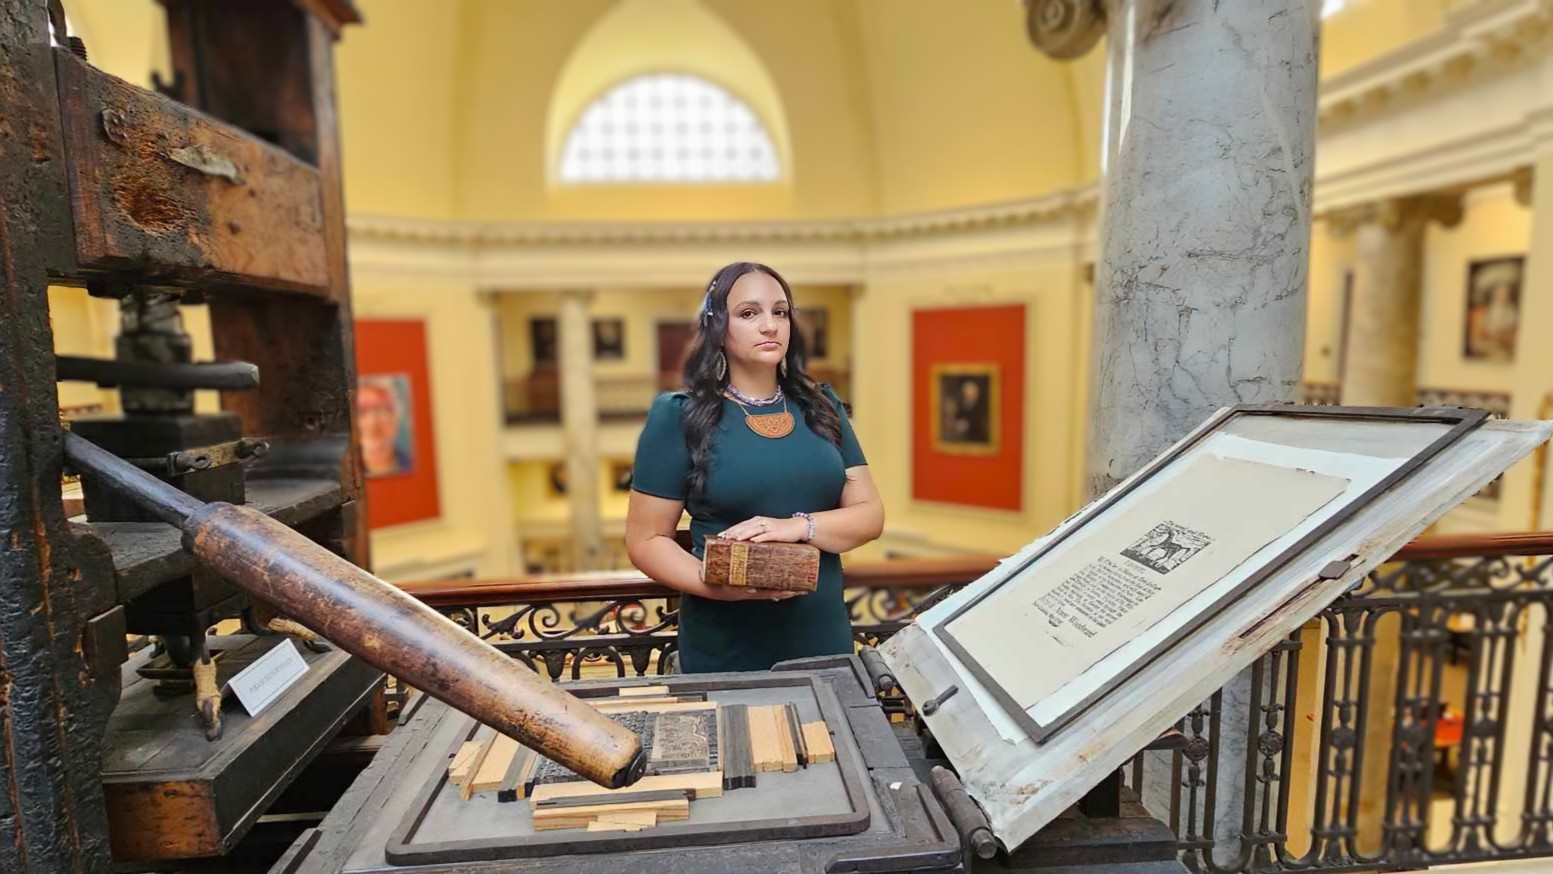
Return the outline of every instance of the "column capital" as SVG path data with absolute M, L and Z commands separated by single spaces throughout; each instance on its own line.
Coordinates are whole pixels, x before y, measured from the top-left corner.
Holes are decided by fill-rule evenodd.
M 1041 51 L 1054 59 L 1069 60 L 1082 56 L 1097 44 L 1106 29 L 1106 0 L 1024 0 L 1026 8 L 1026 29 L 1031 42 Z
M 1517 168 L 1511 175 L 1511 180 L 1514 187 L 1514 196 L 1517 203 L 1524 207 L 1532 207 L 1534 197 L 1535 169 L 1531 166 Z
M 1417 222 L 1420 227 L 1430 222 L 1436 222 L 1447 228 L 1455 227 L 1463 217 L 1462 195 L 1458 194 L 1427 194 L 1422 195 L 1385 199 L 1335 210 L 1325 216 L 1332 234 L 1339 237 L 1350 235 L 1365 225 L 1378 225 L 1392 232 L 1400 231 L 1409 221 Z

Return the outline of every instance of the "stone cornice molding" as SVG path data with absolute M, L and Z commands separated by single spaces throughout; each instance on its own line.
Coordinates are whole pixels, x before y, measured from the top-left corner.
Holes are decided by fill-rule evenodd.
M 354 240 L 492 247 L 621 244 L 656 244 L 816 242 L 862 243 L 917 236 L 928 236 L 1085 218 L 1093 214 L 1098 204 L 1098 185 L 1087 185 L 1034 199 L 962 209 L 883 218 L 831 221 L 716 222 L 677 223 L 593 223 L 571 222 L 533 223 L 497 223 L 355 215 L 346 218 L 350 235 Z
M 1353 233 L 1362 225 L 1377 224 L 1392 232 L 1398 231 L 1411 222 L 1422 224 L 1436 222 L 1449 229 L 1459 224 L 1464 214 L 1463 197 L 1459 194 L 1437 194 L 1399 198 L 1390 198 L 1333 211 L 1325 216 L 1333 236 L 1346 236 Z
M 1434 32 L 1344 72 L 1324 78 L 1320 85 L 1319 120 L 1323 131 L 1376 121 L 1388 110 L 1432 99 L 1443 93 L 1545 60 L 1547 46 L 1553 43 L 1553 0 L 1481 0 L 1479 4 L 1448 14 L 1445 25 Z

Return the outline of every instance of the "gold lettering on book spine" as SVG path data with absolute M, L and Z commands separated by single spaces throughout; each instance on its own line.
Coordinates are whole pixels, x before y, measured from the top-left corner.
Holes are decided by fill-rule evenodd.
M 749 549 L 747 544 L 741 543 L 731 544 L 730 555 L 729 584 L 733 586 L 747 586 L 747 572 Z

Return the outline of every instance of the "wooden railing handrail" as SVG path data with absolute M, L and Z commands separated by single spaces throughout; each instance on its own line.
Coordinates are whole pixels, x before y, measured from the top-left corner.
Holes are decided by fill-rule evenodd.
M 401 589 L 436 608 L 454 608 L 530 602 L 670 597 L 677 593 L 634 570 L 584 575 L 572 578 L 539 578 L 500 580 L 441 580 L 398 583 Z M 990 571 L 1002 557 L 990 555 L 849 563 L 843 570 L 845 587 L 920 589 L 971 582 Z M 1553 531 L 1483 535 L 1443 535 L 1418 538 L 1398 552 L 1392 560 L 1433 560 L 1467 557 L 1553 555 Z
M 1392 559 L 1398 561 L 1450 559 L 1449 558 L 1553 555 L 1553 531 L 1533 531 L 1516 533 L 1488 534 L 1437 535 L 1418 538 L 1402 548 Z
M 623 571 L 616 573 L 592 574 L 576 578 L 537 578 L 502 580 L 446 580 L 403 582 L 396 584 L 404 591 L 435 607 L 444 608 L 554 600 L 606 600 L 637 597 L 647 598 L 668 597 L 678 593 L 636 571 Z M 1000 556 L 978 556 L 853 563 L 843 569 L 843 584 L 847 587 L 888 588 L 933 588 L 975 580 L 995 566 Z

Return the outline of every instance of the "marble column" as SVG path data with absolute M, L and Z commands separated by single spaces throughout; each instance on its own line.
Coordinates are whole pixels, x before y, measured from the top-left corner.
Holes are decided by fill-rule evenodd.
M 1317 0 L 1117 0 L 1111 3 L 1108 29 L 1109 77 L 1100 261 L 1098 265 L 1088 469 L 1092 492 L 1102 493 L 1148 461 L 1223 405 L 1293 400 L 1301 377 L 1315 124 Z
M 1302 368 L 1316 106 L 1320 0 L 1028 0 L 1027 31 L 1038 47 L 1057 57 L 1074 57 L 1105 35 L 1108 57 L 1101 247 L 1096 286 L 1088 474 L 1091 494 L 1103 493 L 1225 405 L 1294 400 Z M 1216 808 L 1208 820 L 1221 860 L 1233 857 L 1241 828 L 1247 780 L 1250 677 L 1243 675 L 1224 689 L 1218 735 Z M 1156 816 L 1168 816 L 1174 786 L 1168 754 L 1150 754 L 1145 761 L 1144 801 Z
M 566 492 L 570 510 L 573 569 L 579 571 L 599 569 L 606 553 L 603 540 L 599 474 L 598 415 L 593 367 L 592 331 L 589 313 L 590 291 L 569 290 L 561 293 L 557 321 L 561 415 L 565 448 Z
M 1463 215 L 1459 196 L 1422 196 L 1389 200 L 1336 213 L 1328 219 L 1335 235 L 1355 234 L 1356 257 L 1341 401 L 1344 405 L 1408 407 L 1416 405 L 1424 244 L 1427 226 L 1435 220 L 1452 227 Z

